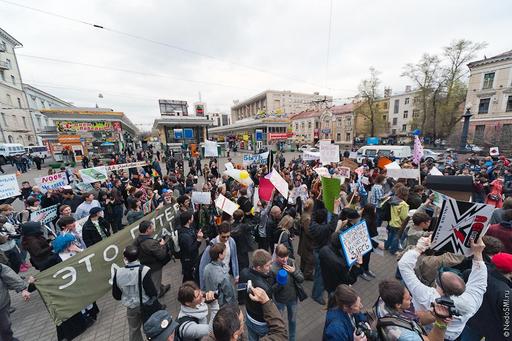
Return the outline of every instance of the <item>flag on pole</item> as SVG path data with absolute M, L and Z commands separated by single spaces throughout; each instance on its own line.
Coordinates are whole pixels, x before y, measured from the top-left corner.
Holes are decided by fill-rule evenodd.
M 417 165 L 419 165 L 424 154 L 423 147 L 420 140 L 418 135 L 416 135 L 415 138 L 414 145 L 413 158 L 413 162 Z

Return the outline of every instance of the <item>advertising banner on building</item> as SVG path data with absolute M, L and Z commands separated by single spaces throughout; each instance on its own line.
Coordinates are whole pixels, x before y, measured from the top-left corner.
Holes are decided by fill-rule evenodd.
M 123 257 L 123 251 L 125 247 L 133 243 L 139 234 L 138 227 L 141 221 L 146 220 L 153 221 L 155 228 L 154 238 L 169 235 L 172 229 L 176 211 L 174 206 L 170 204 L 153 212 L 109 237 L 66 260 L 35 275 L 36 279 L 35 285 L 48 310 L 53 321 L 58 325 L 80 311 L 85 307 L 111 291 L 113 279 L 116 269 L 124 266 Z
M 119 130 L 119 124 L 113 126 L 112 122 L 104 121 L 87 122 L 71 121 L 57 121 L 56 124 L 58 132 L 85 132 L 104 131 Z

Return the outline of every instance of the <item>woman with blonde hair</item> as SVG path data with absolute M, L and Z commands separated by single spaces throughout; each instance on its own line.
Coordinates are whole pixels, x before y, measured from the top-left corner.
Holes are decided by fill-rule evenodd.
M 274 239 L 273 241 L 274 245 L 283 244 L 288 248 L 290 257 L 294 259 L 294 252 L 290 230 L 293 228 L 294 223 L 294 219 L 289 215 L 285 215 L 280 221 L 274 234 Z
M 300 270 L 303 272 L 305 280 L 313 280 L 315 261 L 313 252 L 314 248 L 314 242 L 309 232 L 309 229 L 311 224 L 312 216 L 314 205 L 314 200 L 310 198 L 305 201 L 302 213 L 300 219 L 299 239 L 298 252 L 301 258 L 300 265 Z

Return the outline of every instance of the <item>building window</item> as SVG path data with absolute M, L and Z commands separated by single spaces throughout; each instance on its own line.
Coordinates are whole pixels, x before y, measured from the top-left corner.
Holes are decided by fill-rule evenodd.
M 5 113 L 1 113 L 2 119 L 2 121 L 5 127 L 9 126 L 8 125 L 6 119 Z
M 413 104 L 414 104 L 418 103 L 420 99 L 419 96 L 415 96 L 413 99 Z
M 23 108 L 22 107 L 21 99 L 19 98 L 17 98 L 18 106 L 19 108 Z
M 393 118 L 393 122 L 392 123 L 393 125 L 397 125 L 397 118 Z
M 308 129 L 310 130 L 312 127 L 312 123 L 310 122 L 308 122 Z
M 386 121 L 387 117 L 387 115 L 383 115 L 383 120 Z
M 339 129 L 342 125 L 342 120 L 341 119 L 337 119 L 337 126 Z
M 337 133 L 337 141 L 341 141 L 341 133 Z
M 485 125 L 478 125 L 475 127 L 474 140 L 477 141 L 483 141 L 484 139 L 485 129 Z
M 504 124 L 502 128 L 501 135 L 501 139 L 500 143 L 506 145 L 510 145 L 512 142 L 512 124 Z
M 388 107 L 388 102 L 384 102 L 384 109 L 386 109 L 387 111 Z
M 506 108 L 506 112 L 512 112 L 512 96 L 508 96 L 507 104 Z
M 22 117 L 23 124 L 25 129 L 28 129 L 26 118 L 27 117 Z
M 351 141 L 351 134 L 350 133 L 346 133 L 346 141 Z
M 415 109 L 414 109 L 412 114 L 413 116 L 413 118 L 418 118 L 419 116 L 419 110 Z
M 478 113 L 481 114 L 485 114 L 489 112 L 489 110 L 490 98 L 481 98 L 479 104 L 479 108 Z
M 10 59 L 6 59 L 6 63 L 9 69 L 11 69 L 11 60 Z
M 43 99 L 40 100 L 40 101 L 43 108 L 45 108 L 45 103 Z
M 304 130 L 305 128 L 305 124 L 303 121 L 301 124 L 301 129 Z
M 404 124 L 402 126 L 402 132 L 406 132 L 407 130 L 407 126 L 408 125 Z
M 10 95 L 11 94 L 6 94 L 6 96 L 8 104 L 12 106 L 12 99 Z
M 347 117 L 346 119 L 346 123 L 347 127 L 350 127 L 352 125 L 352 121 L 351 117 Z
M 493 84 L 495 73 L 493 72 L 489 73 L 484 74 L 484 77 L 482 89 L 491 89 L 493 88 Z
M 0 70 L 0 77 L 2 81 L 5 81 L 5 75 L 4 70 Z
M 404 111 L 403 118 L 406 119 L 408 118 L 408 111 Z
M 392 129 L 392 135 L 396 135 L 396 129 Z
M 399 99 L 396 99 L 394 102 L 394 112 L 396 115 L 399 111 Z
M 16 80 L 15 76 L 11 75 L 11 80 L 12 84 L 16 84 Z
M 409 104 L 410 98 L 406 97 L 408 98 L 405 98 L 405 103 L 403 104 Z
M 315 123 L 315 129 L 319 129 L 319 123 L 317 120 Z
M 295 123 L 295 129 L 298 130 L 299 128 L 299 124 L 297 123 Z
M 41 122 L 41 116 L 37 115 L 39 116 L 36 116 L 36 120 L 37 122 L 38 128 L 41 128 L 42 123 Z
M 45 121 L 46 125 L 47 126 L 51 125 L 49 123 L 49 121 L 48 117 L 45 117 Z
M 12 135 L 9 135 L 8 138 L 9 143 L 14 143 L 14 139 Z

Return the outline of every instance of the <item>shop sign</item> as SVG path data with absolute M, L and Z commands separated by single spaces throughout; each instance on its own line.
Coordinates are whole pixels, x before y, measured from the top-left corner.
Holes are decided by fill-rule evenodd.
M 329 128 L 325 128 L 320 131 L 324 134 L 329 134 L 331 133 L 331 129 Z
M 282 139 L 286 139 L 293 136 L 293 133 L 268 133 L 267 136 L 268 136 L 268 140 Z
M 107 121 L 89 122 L 65 121 L 58 121 L 56 124 L 58 132 L 80 132 L 103 131 L 108 131 L 113 129 L 112 123 Z M 114 122 L 119 123 L 120 122 Z

